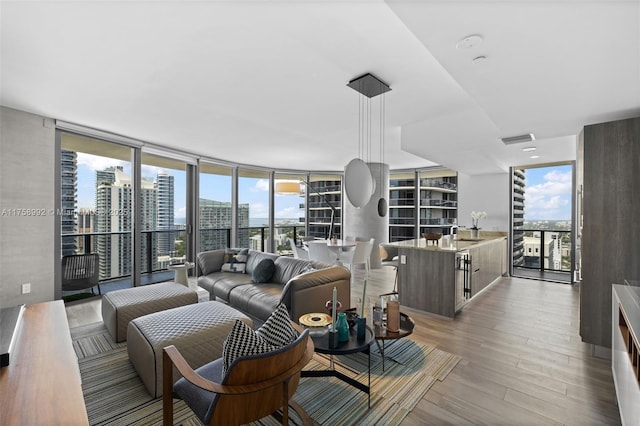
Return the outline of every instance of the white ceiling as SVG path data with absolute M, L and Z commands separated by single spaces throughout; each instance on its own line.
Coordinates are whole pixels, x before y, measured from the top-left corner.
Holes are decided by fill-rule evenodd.
M 306 170 L 339 170 L 358 153 L 359 94 L 346 86 L 348 81 L 370 71 L 393 88 L 386 96 L 386 160 L 393 170 L 441 164 L 467 174 L 497 173 L 517 166 L 575 159 L 575 136 L 584 125 L 640 115 L 640 1 L 375 1 L 119 1 L 2 1 L 0 5 L 1 33 L 1 74 L 0 101 L 3 105 L 219 159 L 276 168 Z M 535 132 L 538 159 L 532 159 L 517 146 L 505 147 L 498 138 Z M 456 49 L 457 41 L 471 34 L 481 34 L 483 42 L 469 50 Z M 379 162 L 378 137 L 374 129 L 370 160 Z M 379 97 L 373 99 L 373 128 L 377 130 Z M 483 55 L 488 59 L 481 63 L 471 63 L 473 58 Z

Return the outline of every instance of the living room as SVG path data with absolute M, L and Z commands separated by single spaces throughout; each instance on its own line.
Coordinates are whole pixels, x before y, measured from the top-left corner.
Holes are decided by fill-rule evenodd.
M 386 105 L 385 161 L 392 170 L 414 170 L 439 165 L 458 171 L 458 224 L 469 227 L 472 210 L 487 210 L 484 229 L 509 231 L 509 167 L 548 163 L 580 161 L 579 136 L 585 126 L 640 116 L 640 48 L 638 40 L 640 13 L 638 2 L 561 3 L 521 2 L 515 5 L 480 3 L 351 2 L 343 4 L 248 2 L 195 2 L 183 7 L 170 2 L 123 4 L 114 3 L 2 2 L 1 209 L 55 209 L 59 206 L 56 170 L 60 155 L 56 139 L 62 127 L 105 134 L 111 142 L 138 143 L 138 147 L 177 158 L 183 155 L 239 167 L 250 166 L 279 173 L 304 172 L 342 174 L 349 159 L 358 157 L 359 119 L 357 94 L 345 84 L 366 72 L 373 72 L 391 86 Z M 59 226 L 54 215 L 35 217 L 1 217 L 0 307 L 51 301 L 59 298 Z M 614 232 L 629 261 L 611 274 L 603 274 L 602 287 L 625 278 L 638 279 L 637 244 L 637 224 Z M 499 139 L 534 132 L 539 159 L 531 159 L 518 147 L 506 147 Z M 606 351 L 610 333 L 598 324 L 597 338 L 592 335 L 584 341 Z M 625 175 L 620 186 L 633 188 L 639 178 Z M 421 334 L 432 326 L 425 315 L 417 324 Z M 23 283 L 31 283 L 31 293 L 22 294 Z M 638 204 L 623 204 L 630 212 Z M 570 340 L 581 339 L 581 334 L 571 334 Z M 575 293 L 568 306 L 578 303 Z M 611 224 L 601 226 L 613 232 Z

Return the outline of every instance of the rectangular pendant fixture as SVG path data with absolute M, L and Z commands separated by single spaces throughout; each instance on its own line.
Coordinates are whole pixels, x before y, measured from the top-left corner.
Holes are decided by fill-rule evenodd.
M 390 86 L 373 75 L 368 73 L 361 76 L 350 81 L 347 85 L 358 92 L 370 98 L 371 98 L 391 90 Z

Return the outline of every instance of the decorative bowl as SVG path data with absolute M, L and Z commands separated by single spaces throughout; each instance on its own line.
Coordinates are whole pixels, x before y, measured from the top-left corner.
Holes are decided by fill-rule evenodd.
M 442 236 L 442 234 L 440 233 L 422 233 L 423 237 L 428 241 L 430 240 L 435 241 L 440 240 Z

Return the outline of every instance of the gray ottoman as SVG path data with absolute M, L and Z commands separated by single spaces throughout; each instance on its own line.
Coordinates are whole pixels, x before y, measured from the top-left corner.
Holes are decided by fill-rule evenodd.
M 102 317 L 105 325 L 115 342 L 121 342 L 127 339 L 127 328 L 130 321 L 138 317 L 152 313 L 198 302 L 198 293 L 180 284 L 171 282 L 143 286 L 109 292 L 102 297 Z
M 238 318 L 253 328 L 253 321 L 241 312 L 220 302 L 209 301 L 202 303 L 180 307 L 139 317 L 129 323 L 127 335 L 127 348 L 129 358 L 150 394 L 154 397 L 162 396 L 162 352 L 164 347 L 174 344 L 192 368 L 197 368 L 222 356 L 223 343 Z M 176 380 L 180 377 L 174 368 L 174 376 Z

